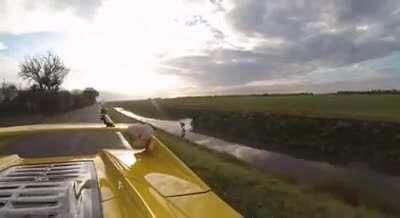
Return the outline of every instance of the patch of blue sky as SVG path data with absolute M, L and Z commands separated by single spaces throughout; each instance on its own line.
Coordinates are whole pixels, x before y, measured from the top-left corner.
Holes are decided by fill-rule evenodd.
M 17 60 L 22 60 L 24 57 L 33 55 L 42 54 L 49 51 L 57 52 L 59 48 L 60 43 L 63 39 L 63 36 L 60 34 L 52 32 L 37 32 L 21 34 L 1 33 L 0 31 L 0 42 L 3 46 L 3 49 L 0 49 L 0 55 Z

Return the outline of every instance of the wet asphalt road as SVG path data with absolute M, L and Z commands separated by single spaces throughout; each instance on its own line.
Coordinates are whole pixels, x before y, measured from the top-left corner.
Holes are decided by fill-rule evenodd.
M 121 141 L 115 133 L 87 133 L 83 132 L 81 133 L 58 133 L 33 135 L 21 137 L 12 143 L 4 146 L 0 150 L 0 155 L 11 154 L 17 154 L 23 157 L 29 157 L 33 158 L 38 157 L 61 156 L 78 155 L 88 155 L 95 154 L 103 148 L 125 148 Z M 99 105 L 93 105 L 57 116 L 51 117 L 43 123 L 76 123 L 83 122 L 100 123 Z

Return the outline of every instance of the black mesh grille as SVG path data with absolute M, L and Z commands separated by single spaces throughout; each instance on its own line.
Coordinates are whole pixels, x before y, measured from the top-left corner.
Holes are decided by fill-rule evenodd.
M 93 162 L 86 161 L 84 162 L 75 162 L 33 165 L 26 165 L 14 166 L 0 172 L 0 217 L 55 217 L 69 218 L 92 217 L 101 217 L 99 189 L 98 191 L 97 180 Z M 83 187 L 85 188 L 79 192 L 77 191 Z M 86 183 L 91 185 L 82 186 Z M 75 193 L 80 193 L 79 197 Z

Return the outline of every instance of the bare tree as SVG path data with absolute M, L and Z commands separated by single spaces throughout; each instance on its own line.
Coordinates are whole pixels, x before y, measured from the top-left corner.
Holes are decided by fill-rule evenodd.
M 41 91 L 57 92 L 62 84 L 65 77 L 69 72 L 69 69 L 65 66 L 63 62 L 59 56 L 50 52 L 46 55 L 30 57 L 27 57 L 24 62 L 20 64 L 20 68 L 19 75 L 22 79 L 27 80 L 33 82 L 36 87 Z

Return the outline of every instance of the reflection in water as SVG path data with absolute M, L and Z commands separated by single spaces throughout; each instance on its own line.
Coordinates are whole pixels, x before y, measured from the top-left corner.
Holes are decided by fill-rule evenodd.
M 186 131 L 185 138 L 198 144 L 200 144 L 210 149 L 229 154 L 237 158 L 259 167 L 271 173 L 293 179 L 298 183 L 303 184 L 312 184 L 335 179 L 342 178 L 356 182 L 357 186 L 374 187 L 379 187 L 386 193 L 397 193 L 400 189 L 400 177 L 396 176 L 388 176 L 374 171 L 369 168 L 367 164 L 361 163 L 351 163 L 346 166 L 337 166 L 324 162 L 299 159 L 283 154 L 259 149 L 235 143 L 225 141 L 217 138 L 191 132 L 192 128 L 191 123 L 191 119 L 183 119 L 178 121 L 166 120 L 161 120 L 143 117 L 122 108 L 114 108 L 119 112 L 127 116 L 140 121 L 148 123 L 156 127 L 164 130 L 175 135 L 180 136 L 181 132 L 180 122 L 184 122 Z

